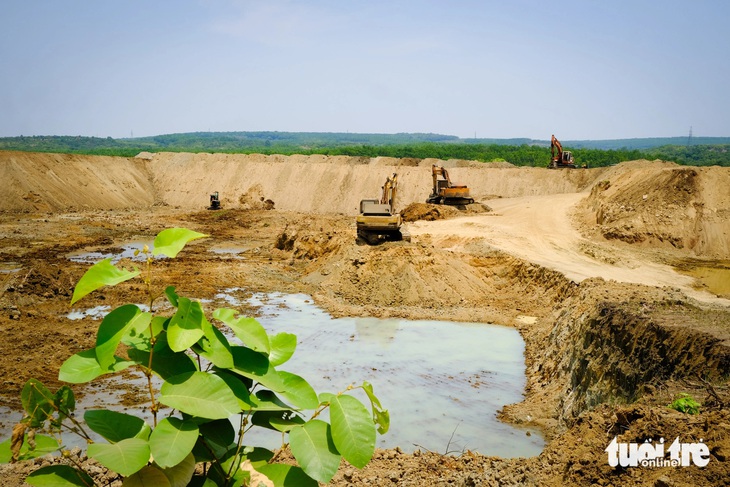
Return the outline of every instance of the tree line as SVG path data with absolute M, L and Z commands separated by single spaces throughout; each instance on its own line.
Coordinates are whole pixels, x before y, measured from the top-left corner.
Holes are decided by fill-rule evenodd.
M 235 132 L 225 133 L 202 132 L 185 134 L 173 134 L 150 137 L 121 139 L 73 136 L 0 137 L 0 150 L 34 151 L 132 157 L 143 151 L 156 152 L 199 152 L 325 155 L 337 155 L 375 157 L 459 159 L 487 162 L 506 161 L 518 166 L 545 167 L 550 159 L 549 142 L 526 139 L 464 139 L 436 134 L 369 134 L 262 132 Z M 644 144 L 644 148 L 599 148 L 594 146 L 601 142 L 610 146 L 616 142 L 608 141 L 587 141 L 563 144 L 566 150 L 571 150 L 578 165 L 590 167 L 606 166 L 637 159 L 660 159 L 681 164 L 702 166 L 711 165 L 730 166 L 730 143 L 650 146 L 658 139 L 633 139 L 635 146 Z

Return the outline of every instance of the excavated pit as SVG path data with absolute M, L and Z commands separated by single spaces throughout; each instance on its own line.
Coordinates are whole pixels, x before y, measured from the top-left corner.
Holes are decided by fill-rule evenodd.
M 519 255 L 531 243 L 515 237 L 514 252 L 482 230 L 506 217 L 517 227 L 524 224 L 503 204 L 488 212 L 442 216 L 463 226 L 436 230 L 421 220 L 412 242 L 394 242 L 375 247 L 355 245 L 353 219 L 359 199 L 376 195 L 383 175 L 398 171 L 403 205 L 420 202 L 429 189 L 431 161 L 195 154 L 162 154 L 135 159 L 0 152 L 3 198 L 0 205 L 1 263 L 10 271 L 0 274 L 0 328 L 5 338 L 0 344 L 4 389 L 0 405 L 17 409 L 19 389 L 32 376 L 57 387 L 56 372 L 66 356 L 93 345 L 95 329 L 92 319 L 67 320 L 71 288 L 89 264 L 67 260 L 70 252 L 114 252 L 130 241 L 143 241 L 169 226 L 186 226 L 212 236 L 191 246 L 174 263 L 160 262 L 161 271 L 188 296 L 211 297 L 223 287 L 238 286 L 256 292 L 307 293 L 333 316 L 366 316 L 495 323 L 517 327 L 524 339 L 527 374 L 525 401 L 504 407 L 500 417 L 519 425 L 542 428 L 550 442 L 540 456 L 527 459 L 490 458 L 470 453 L 451 458 L 425 451 L 407 455 L 393 450 L 378 452 L 371 465 L 360 471 L 344 467 L 332 485 L 433 485 L 445 482 L 461 485 L 643 485 L 668 480 L 676 484 L 713 485 L 730 474 L 724 460 L 730 448 L 727 377 L 730 372 L 730 308 L 726 300 L 699 291 L 679 278 L 662 281 L 666 268 L 651 276 L 655 285 L 618 282 L 609 278 L 619 260 L 629 270 L 639 262 L 656 266 L 685 259 L 727 261 L 729 198 L 721 189 L 730 171 L 722 168 L 693 168 L 694 175 L 667 164 L 643 162 L 604 170 L 555 171 L 533 168 L 491 167 L 463 161 L 447 161 L 481 203 L 494 196 L 517 199 L 584 192 L 586 199 L 576 209 L 573 221 L 586 241 L 561 243 L 590 250 L 591 265 L 602 265 L 594 278 L 565 277 L 578 273 L 555 257 L 539 264 Z M 607 465 L 604 449 L 615 435 L 627 441 L 672 434 L 711 441 L 712 460 L 706 468 L 615 470 Z M 89 308 L 133 302 L 141 290 L 134 284 L 87 298 Z M 666 406 L 680 392 L 688 392 L 703 403 L 702 412 L 691 421 Z M 221 191 L 223 210 L 204 211 L 208 191 Z M 681 189 L 679 197 L 649 185 L 664 178 Z M 2 465 L 0 486 L 17 485 L 18 474 Z M 693 216 L 691 222 L 662 226 L 672 211 Z M 562 245 L 552 244 L 539 249 L 547 255 Z M 214 249 L 237 249 L 230 255 Z

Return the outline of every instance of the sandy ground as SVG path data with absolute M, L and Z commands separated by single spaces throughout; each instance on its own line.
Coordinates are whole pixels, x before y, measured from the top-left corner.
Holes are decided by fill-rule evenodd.
M 494 211 L 486 215 L 470 216 L 432 222 L 419 221 L 408 225 L 413 236 L 429 235 L 442 246 L 456 248 L 464 241 L 479 239 L 498 249 L 522 259 L 559 272 L 576 283 L 592 277 L 659 287 L 669 286 L 678 288 L 688 295 L 702 301 L 730 305 L 730 301 L 708 292 L 695 290 L 695 279 L 679 272 L 673 267 L 664 263 L 647 260 L 647 256 L 626 246 L 617 246 L 583 237 L 577 228 L 572 217 L 577 207 L 587 199 L 584 193 L 531 196 L 490 200 L 489 205 Z
M 437 219 L 408 222 L 413 241 L 369 246 L 356 243 L 354 220 L 358 199 L 376 197 L 387 174 L 399 173 L 400 209 L 423 204 L 430 186 L 430 160 L 179 154 L 144 155 L 133 159 L 0 152 L 0 328 L 1 406 L 17 411 L 19 389 L 32 376 L 57 387 L 57 369 L 66 357 L 92 345 L 98 323 L 90 319 L 71 322 L 66 317 L 72 288 L 89 264 L 68 261 L 68 254 L 78 250 L 113 252 L 126 242 L 146 240 L 170 226 L 185 226 L 212 236 L 186 248 L 185 255 L 161 271 L 187 295 L 212 299 L 223 283 L 255 292 L 305 292 L 334 316 L 390 316 L 499 323 L 516 327 L 525 339 L 528 383 L 524 401 L 501 410 L 504 420 L 542 428 L 550 443 L 539 457 L 507 460 L 468 452 L 454 457 L 426 451 L 408 455 L 396 450 L 378 451 L 372 464 L 361 471 L 345 465 L 332 485 L 720 485 L 730 474 L 725 455 L 730 451 L 729 377 L 730 371 L 730 251 L 730 168 L 686 168 L 663 162 L 638 161 L 607 169 L 553 170 L 481 164 L 469 161 L 444 161 L 456 181 L 467 181 L 473 195 L 490 209 L 431 209 Z M 639 442 L 658 436 L 706 441 L 712 453 L 707 467 L 610 468 L 604 450 L 612 438 Z M 138 291 L 132 284 L 88 298 L 87 306 L 120 304 L 132 300 Z M 704 404 L 700 414 L 690 417 L 665 407 L 680 392 L 689 392 Z M 21 477 L 34 465 L 0 466 L 0 486 L 21 485 Z M 221 191 L 223 210 L 205 211 L 209 191 Z M 692 268 L 711 269 L 720 281 L 689 276 Z M 236 256 L 212 251 L 229 246 L 239 250 Z

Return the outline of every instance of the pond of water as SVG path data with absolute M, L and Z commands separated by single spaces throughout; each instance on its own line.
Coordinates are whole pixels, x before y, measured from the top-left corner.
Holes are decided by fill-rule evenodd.
M 378 447 L 400 447 L 405 451 L 425 449 L 442 453 L 469 450 L 502 457 L 533 456 L 541 452 L 545 442 L 537 430 L 519 429 L 496 419 L 497 412 L 504 405 L 520 401 L 525 387 L 524 342 L 516 329 L 497 325 L 397 319 L 357 318 L 334 318 L 314 305 L 310 296 L 270 294 L 249 297 L 249 304 L 260 307 L 259 321 L 271 332 L 286 331 L 298 335 L 297 349 L 292 359 L 278 368 L 301 374 L 319 392 L 338 392 L 350 384 L 361 384 L 364 379 L 371 382 L 384 407 L 391 412 L 391 429 L 386 435 L 378 436 Z
M 458 453 L 468 450 L 501 457 L 535 456 L 541 452 L 545 443 L 538 430 L 515 427 L 497 420 L 497 412 L 503 405 L 520 401 L 525 387 L 524 344 L 516 329 L 497 325 L 396 319 L 358 318 L 333 318 L 315 305 L 308 295 L 261 294 L 249 295 L 238 289 L 230 289 L 216 296 L 214 305 L 232 307 L 244 303 L 259 309 L 258 319 L 270 334 L 284 331 L 297 334 L 297 350 L 290 361 L 277 368 L 301 374 L 318 392 L 339 392 L 351 384 L 359 385 L 365 380 L 371 382 L 383 406 L 390 411 L 391 429 L 386 435 L 378 435 L 378 446 L 384 448 L 400 447 L 408 453 L 420 448 L 442 453 Z M 117 404 L 117 399 L 107 396 L 108 384 L 101 383 L 87 389 L 85 398 L 78 406 L 79 413 L 86 408 Z M 265 432 L 256 434 L 250 443 L 274 448 L 280 445 L 281 435 Z M 0 410 L 0 438 L 6 438 L 19 413 Z M 99 320 L 108 310 L 80 311 L 81 315 Z M 368 405 L 366 396 L 355 390 L 357 396 Z M 128 387 L 134 387 L 133 380 L 128 378 Z M 143 413 L 131 407 L 129 413 Z

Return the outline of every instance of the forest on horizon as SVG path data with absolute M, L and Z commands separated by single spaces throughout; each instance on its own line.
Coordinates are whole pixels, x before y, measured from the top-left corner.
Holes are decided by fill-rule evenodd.
M 550 156 L 550 141 L 525 138 L 499 139 L 471 138 L 465 139 L 450 135 L 410 133 L 386 134 L 284 132 L 195 132 L 133 138 L 124 138 L 72 136 L 24 136 L 0 138 L 0 150 L 13 150 L 31 152 L 49 152 L 132 157 L 143 151 L 154 152 L 198 152 L 327 155 L 378 157 L 457 159 L 474 160 L 485 162 L 506 161 L 519 166 L 546 166 Z M 710 165 L 730 166 L 730 137 L 665 137 L 628 139 L 560 141 L 565 149 L 572 151 L 577 164 L 592 167 L 612 165 L 624 161 L 640 159 L 659 159 L 687 165 L 705 166 Z

